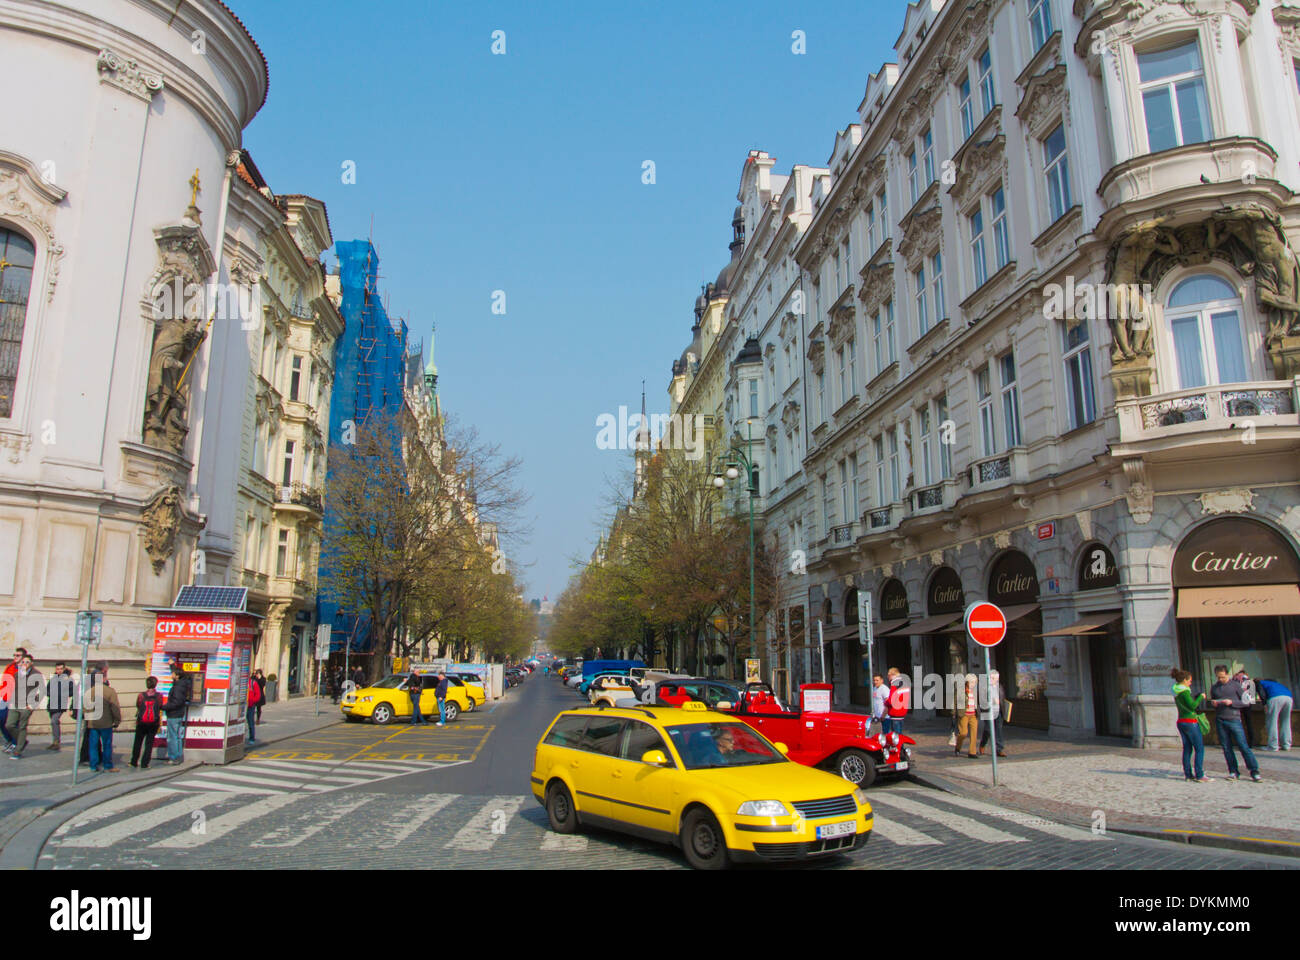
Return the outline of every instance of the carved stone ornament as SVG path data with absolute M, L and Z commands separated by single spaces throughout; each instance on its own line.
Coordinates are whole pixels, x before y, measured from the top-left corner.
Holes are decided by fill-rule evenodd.
M 810 342 L 806 355 L 810 366 L 815 373 L 820 373 L 824 370 L 825 350 L 824 340 L 818 339 Z
M 951 34 L 945 50 L 945 56 L 950 62 L 963 63 L 973 58 L 977 46 L 987 35 L 987 20 L 990 10 L 990 0 L 980 0 L 968 4 L 957 25 Z
M 1292 505 L 1283 513 L 1279 519 L 1281 524 L 1292 533 L 1293 537 L 1300 539 L 1300 505 Z
M 1041 135 L 1047 132 L 1047 125 L 1062 114 L 1066 101 L 1065 86 L 1066 66 L 1062 63 L 1058 63 L 1050 69 L 1029 79 L 1023 96 L 1015 114 L 1020 118 L 1034 135 Z
M 0 435 L 0 450 L 8 451 L 8 459 L 11 464 L 18 464 L 24 459 L 30 450 L 32 441 L 30 434 L 7 431 L 2 431 Z
M 1273 8 L 1273 17 L 1276 24 L 1279 50 L 1284 60 L 1300 58 L 1300 7 L 1278 5 Z
M 852 302 L 847 302 L 833 310 L 830 323 L 827 329 L 827 335 L 833 347 L 838 347 L 853 335 L 855 327 L 854 318 L 854 308 Z
M 899 252 L 909 265 L 914 265 L 925 255 L 937 246 L 940 240 L 942 213 L 937 205 L 918 212 L 908 225 L 905 236 L 899 245 Z
M 893 265 L 892 261 L 886 263 L 869 266 L 864 272 L 861 290 L 859 297 L 862 301 L 867 314 L 874 313 L 881 303 L 892 294 L 894 284 Z
M 1011 544 L 1011 532 L 1007 529 L 994 533 L 993 540 L 995 548 L 1002 550 L 1009 549 Z
M 97 59 L 97 67 L 101 82 L 111 85 L 140 98 L 146 102 L 150 102 L 155 94 L 163 89 L 164 81 L 160 74 L 148 73 L 141 68 L 136 60 L 119 55 L 107 49 L 100 49 Z
M 188 404 L 193 378 L 192 362 L 206 335 L 202 297 L 197 302 L 184 291 L 189 284 L 204 284 L 215 266 L 205 240 L 196 226 L 178 225 L 155 230 L 159 264 L 147 287 L 144 301 L 147 317 L 153 322 L 152 343 L 142 429 L 143 443 L 177 454 L 182 454 L 188 430 Z
M 1225 490 L 1205 492 L 1198 497 L 1202 510 L 1202 514 L 1238 513 L 1253 511 L 1253 501 L 1256 495 L 1253 491 L 1247 488 L 1231 488 Z
M 798 425 L 800 421 L 800 404 L 796 401 L 792 400 L 785 403 L 782 410 L 781 417 L 782 423 L 785 428 L 787 434 L 791 434 Z
M 143 527 L 141 532 L 155 575 L 161 574 L 163 566 L 174 554 L 182 516 L 180 504 L 181 488 L 172 484 L 156 493 L 142 513 Z
M 940 549 L 930 551 L 929 556 L 929 561 L 931 565 L 936 567 L 944 565 L 944 551 Z
M 1150 521 L 1154 507 L 1154 492 L 1148 483 L 1145 463 L 1139 458 L 1131 458 L 1123 461 L 1123 468 L 1129 484 L 1125 495 L 1130 514 L 1136 523 L 1144 525 Z
M 964 205 L 969 197 L 985 193 L 984 186 L 1002 172 L 1005 158 L 1005 136 L 1000 133 L 992 139 L 973 144 L 961 159 L 960 171 L 951 189 L 952 194 L 959 205 Z
M 21 156 L 0 149 L 0 216 L 30 225 L 41 237 L 40 245 L 45 249 L 46 302 L 52 302 L 65 250 L 55 237 L 52 221 L 57 204 L 66 197 L 66 191 L 43 179 L 40 170 Z

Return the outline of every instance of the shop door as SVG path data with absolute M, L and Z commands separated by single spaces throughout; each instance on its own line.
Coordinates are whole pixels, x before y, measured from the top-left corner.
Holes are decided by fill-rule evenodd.
M 852 703 L 870 708 L 871 704 L 870 678 L 866 664 L 866 648 L 854 639 L 847 642 L 850 661 L 850 698 Z
M 1123 635 L 1114 631 L 1101 635 L 1089 635 L 1086 639 L 1089 649 L 1096 732 L 1098 736 L 1132 737 L 1132 721 L 1131 708 L 1128 702 L 1128 673 L 1125 662 Z
M 912 669 L 912 652 L 910 636 L 887 636 L 885 640 L 885 654 L 886 662 L 877 667 L 877 671 L 886 676 L 889 668 L 896 668 L 905 675 L 911 675 Z
M 300 675 L 299 666 L 301 642 L 301 628 L 295 626 L 291 631 L 291 643 L 289 655 L 289 666 L 288 691 L 290 695 L 299 693 Z

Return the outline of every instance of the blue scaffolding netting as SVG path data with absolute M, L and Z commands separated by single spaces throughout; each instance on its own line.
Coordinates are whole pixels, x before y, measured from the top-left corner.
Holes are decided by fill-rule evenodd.
M 335 344 L 335 375 L 332 387 L 329 433 L 330 447 L 343 443 L 346 430 L 352 437 L 378 419 L 399 414 L 405 401 L 403 391 L 408 369 L 408 327 L 402 319 L 390 319 L 377 290 L 379 258 L 372 244 L 366 240 L 337 242 L 341 299 L 340 312 L 345 322 L 345 332 Z M 331 652 L 372 653 L 375 639 L 369 615 L 345 610 L 339 597 L 329 590 L 326 576 L 333 562 L 339 525 L 327 498 L 319 569 L 321 585 L 317 595 L 317 622 L 332 624 Z M 327 489 L 332 468 L 327 465 Z

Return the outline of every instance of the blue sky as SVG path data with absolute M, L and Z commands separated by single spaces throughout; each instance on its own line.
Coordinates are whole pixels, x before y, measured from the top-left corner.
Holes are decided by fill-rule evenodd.
M 269 101 L 245 132 L 245 144 L 275 192 L 312 194 L 326 202 L 335 240 L 374 236 L 390 315 L 406 317 L 418 338 L 436 321 L 439 387 L 445 408 L 524 461 L 522 479 L 530 494 L 530 541 L 509 546 L 531 596 L 558 596 L 571 573 L 571 559 L 587 557 L 602 526 L 610 481 L 630 469 L 629 454 L 596 449 L 596 417 L 625 405 L 636 412 L 644 378 L 651 412 L 666 412 L 670 364 L 688 342 L 694 298 L 725 262 L 740 170 L 749 149 L 767 149 L 782 174 L 794 163 L 825 164 L 837 129 L 853 121 L 868 75 L 891 56 L 905 10 L 904 2 L 830 3 L 799 10 L 787 3 L 505 3 L 468 5 L 400 0 L 228 0 L 268 56 L 271 80 Z M 495 30 L 505 31 L 506 55 L 490 52 Z M 341 183 L 343 162 L 356 162 L 356 184 Z M 791 53 L 794 30 L 806 33 L 806 54 Z M 645 160 L 655 161 L 656 184 L 641 183 Z M 505 291 L 506 315 L 492 314 L 492 296 Z

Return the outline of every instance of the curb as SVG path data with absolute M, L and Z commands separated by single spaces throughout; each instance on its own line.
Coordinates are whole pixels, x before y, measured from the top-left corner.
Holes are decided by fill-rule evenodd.
M 52 833 L 77 814 L 107 800 L 112 800 L 142 788 L 151 787 L 209 765 L 201 764 L 186 765 L 148 780 L 136 778 L 126 781 L 116 780 L 70 795 L 63 796 L 56 794 L 49 805 L 42 808 L 28 808 L 38 812 L 6 838 L 0 838 L 0 871 L 36 869 L 40 854 Z M 339 717 L 325 723 L 259 742 L 268 745 L 295 738 L 343 722 Z M 86 804 L 76 802 L 87 798 Z
M 1277 856 L 1300 859 L 1300 843 L 1239 836 L 1180 828 L 1165 828 L 1126 826 L 1107 826 L 1106 832 L 1122 834 L 1139 838 L 1260 855 Z M 912 773 L 908 777 L 926 787 L 963 796 L 968 794 L 946 777 L 931 773 L 921 775 Z M 1052 819 L 1067 825 L 1088 829 L 1090 822 L 1073 821 L 1067 817 L 1052 815 Z M 989 801 L 988 797 L 975 797 L 982 800 Z

